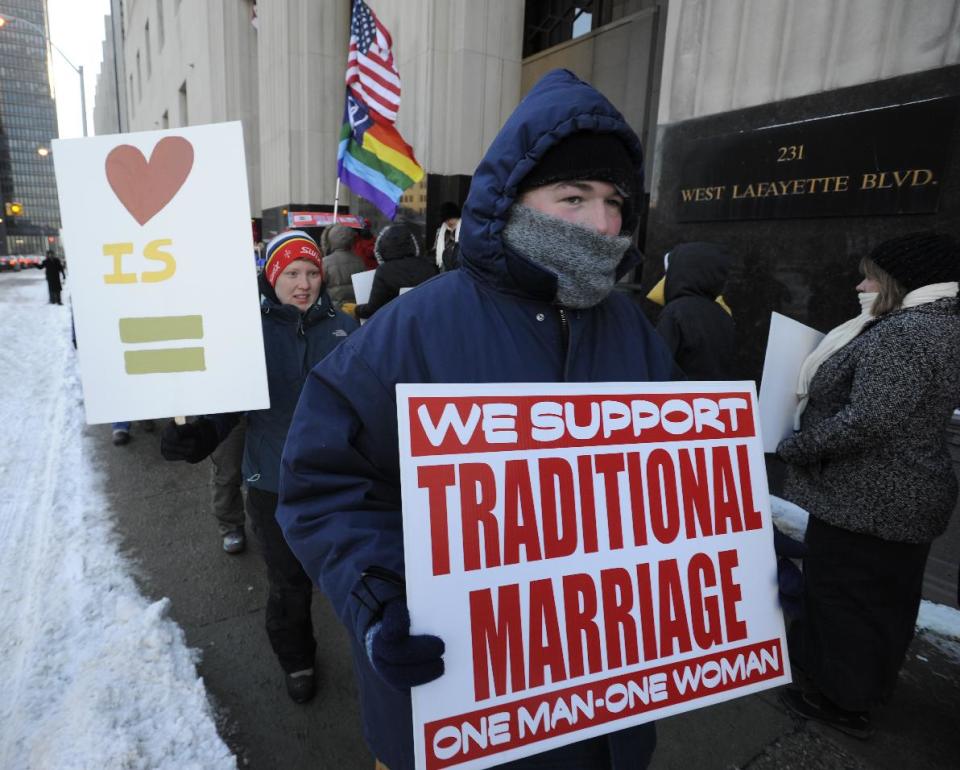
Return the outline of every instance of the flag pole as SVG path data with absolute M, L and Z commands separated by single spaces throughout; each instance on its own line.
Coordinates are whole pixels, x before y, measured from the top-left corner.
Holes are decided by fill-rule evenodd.
M 333 214 L 334 223 L 338 223 L 337 222 L 339 203 L 340 183 L 340 179 L 338 175 L 336 182 L 335 193 L 334 211 Z

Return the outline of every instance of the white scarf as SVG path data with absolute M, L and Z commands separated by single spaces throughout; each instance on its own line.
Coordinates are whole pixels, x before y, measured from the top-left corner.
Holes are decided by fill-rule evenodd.
M 874 318 L 870 311 L 878 293 L 859 293 L 858 297 L 862 309 L 860 315 L 840 325 L 829 332 L 815 349 L 805 360 L 801 368 L 797 388 L 799 401 L 794 418 L 794 430 L 800 431 L 800 419 L 807 405 L 809 385 L 822 363 L 856 337 L 867 323 Z M 958 282 L 945 282 L 926 285 L 908 293 L 904 298 L 900 307 L 905 308 L 914 307 L 941 299 L 958 296 Z
M 459 218 L 455 227 L 451 229 L 446 223 L 446 221 L 442 222 L 440 227 L 437 232 L 435 243 L 435 259 L 437 267 L 442 271 L 444 269 L 443 254 L 446 244 L 446 237 L 447 233 L 452 232 L 454 241 L 459 242 L 461 220 Z

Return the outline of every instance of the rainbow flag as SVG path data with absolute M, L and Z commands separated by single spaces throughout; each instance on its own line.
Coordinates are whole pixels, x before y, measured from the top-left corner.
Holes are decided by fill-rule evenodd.
M 355 193 L 369 200 L 391 220 L 395 217 L 399 200 L 403 192 L 423 177 L 423 170 L 416 160 L 412 149 L 403 139 L 395 127 L 366 106 L 347 88 L 344 118 L 338 150 L 338 177 Z

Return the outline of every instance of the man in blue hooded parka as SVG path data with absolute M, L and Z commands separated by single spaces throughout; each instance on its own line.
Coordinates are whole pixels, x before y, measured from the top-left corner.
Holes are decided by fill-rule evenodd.
M 365 736 L 373 753 L 391 770 L 414 768 L 409 688 L 442 676 L 444 643 L 435 636 L 411 636 L 403 585 L 404 563 L 395 389 L 397 383 L 462 383 L 660 381 L 673 378 L 672 358 L 633 300 L 612 290 L 615 282 L 641 258 L 631 241 L 643 188 L 642 152 L 637 135 L 605 97 L 566 70 L 550 72 L 531 90 L 504 125 L 475 172 L 463 212 L 460 241 L 462 269 L 441 274 L 385 308 L 313 370 L 303 390 L 285 446 L 277 518 L 293 551 L 329 598 L 349 633 L 359 682 Z M 656 741 L 652 723 L 577 743 L 503 767 L 630 769 L 646 768 Z

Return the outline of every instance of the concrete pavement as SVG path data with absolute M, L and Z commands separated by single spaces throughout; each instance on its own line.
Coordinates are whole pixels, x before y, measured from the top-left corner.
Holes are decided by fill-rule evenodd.
M 373 760 L 361 738 L 356 697 L 345 634 L 324 597 L 315 593 L 314 616 L 319 639 L 320 691 L 312 703 L 299 707 L 288 700 L 262 625 L 267 586 L 255 544 L 244 554 L 231 557 L 220 552 L 216 525 L 209 508 L 209 465 L 166 464 L 159 455 L 159 433 L 148 434 L 134 423 L 132 443 L 118 448 L 111 446 L 109 425 L 88 427 L 95 465 L 101 469 L 123 549 L 132 558 L 142 590 L 152 598 L 170 597 L 170 614 L 184 628 L 189 644 L 201 652 L 199 667 L 217 712 L 219 731 L 238 757 L 238 766 L 255 770 L 345 770 L 373 768 Z M 960 739 L 956 716 L 960 711 L 960 660 L 939 649 L 922 635 L 913 643 L 894 701 L 875 717 L 877 735 L 863 743 L 831 730 L 790 718 L 771 691 L 661 721 L 654 770 L 697 768 L 749 768 L 755 770 L 774 768 L 956 768 Z M 955 516 L 949 534 L 934 547 L 926 589 L 931 598 L 944 603 L 955 600 L 957 558 L 960 554 L 960 516 Z

